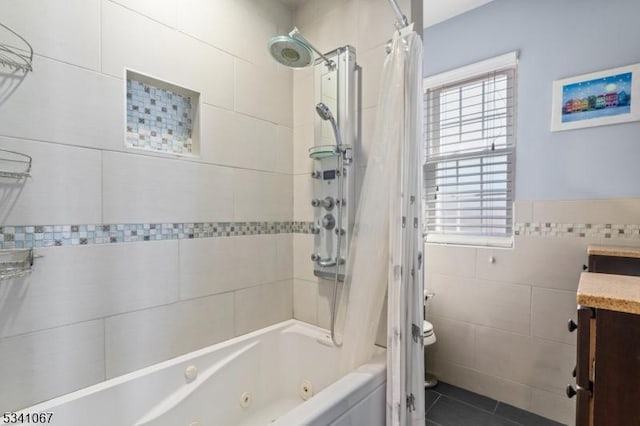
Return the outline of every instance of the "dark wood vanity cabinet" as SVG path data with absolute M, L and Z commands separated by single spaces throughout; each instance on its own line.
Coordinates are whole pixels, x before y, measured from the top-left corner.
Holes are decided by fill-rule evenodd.
M 581 306 L 578 312 L 578 343 L 577 347 L 576 394 L 577 401 L 576 426 L 640 426 L 640 315 Z
M 576 426 L 640 426 L 640 248 L 590 246 L 588 250 L 589 258 L 589 271 L 581 275 L 577 296 L 578 305 L 577 325 L 570 321 L 569 330 L 578 330 L 577 343 L 576 386 L 569 385 L 566 392 L 569 397 L 576 397 Z

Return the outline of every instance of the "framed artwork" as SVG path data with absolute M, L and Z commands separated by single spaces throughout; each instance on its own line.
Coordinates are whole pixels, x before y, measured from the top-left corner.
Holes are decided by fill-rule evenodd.
M 640 120 L 640 64 L 626 66 L 559 80 L 553 82 L 553 98 L 551 131 L 559 131 L 636 121 Z

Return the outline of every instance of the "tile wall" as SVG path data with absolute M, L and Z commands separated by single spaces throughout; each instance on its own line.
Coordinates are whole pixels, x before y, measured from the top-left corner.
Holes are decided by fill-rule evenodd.
M 0 222 L 3 248 L 38 246 L 34 272 L 25 278 L 0 282 L 0 411 L 15 410 L 187 352 L 292 317 L 293 231 L 305 225 L 293 223 L 292 204 L 293 74 L 270 59 L 265 47 L 269 37 L 291 30 L 292 13 L 277 1 L 247 0 L 199 0 L 154 2 L 137 0 L 70 0 L 62 2 L 27 0 L 0 4 L 1 20 L 30 41 L 35 51 L 33 71 L 23 79 L 11 79 L 11 90 L 1 89 L 0 147 L 33 156 L 32 177 L 21 182 L 0 178 Z M 186 158 L 125 147 L 126 67 L 201 93 L 200 154 Z
M 568 333 L 566 325 L 570 318 L 575 318 L 577 285 L 582 268 L 587 262 L 586 248 L 590 244 L 629 245 L 640 246 L 639 220 L 640 216 L 640 199 L 614 199 L 610 200 L 546 201 L 516 201 L 515 206 L 516 235 L 513 249 L 493 249 L 427 244 L 426 249 L 426 287 L 437 295 L 427 304 L 427 317 L 433 322 L 438 342 L 428 349 L 428 368 L 445 381 L 567 424 L 573 424 L 574 400 L 569 400 L 564 393 L 564 386 L 575 381 L 571 375 L 575 362 L 576 335 Z

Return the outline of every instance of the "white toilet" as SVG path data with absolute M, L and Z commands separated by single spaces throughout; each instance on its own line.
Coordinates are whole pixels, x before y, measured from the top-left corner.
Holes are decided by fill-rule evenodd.
M 424 357 L 425 375 L 425 379 L 424 384 L 425 388 L 433 388 L 438 384 L 438 380 L 436 376 L 432 374 L 426 372 L 426 359 L 427 361 L 426 347 L 431 345 L 436 342 L 436 336 L 433 329 L 433 325 L 424 319 L 423 324 L 423 342 L 425 349 Z
M 424 384 L 425 388 L 433 388 L 438 384 L 438 380 L 436 376 L 432 374 L 426 372 L 426 361 L 427 359 L 426 348 L 436 342 L 436 337 L 433 326 L 429 321 L 423 320 L 423 342 L 425 350 L 424 354 L 425 379 Z M 425 291 L 425 307 L 428 300 L 435 295 L 431 294 Z

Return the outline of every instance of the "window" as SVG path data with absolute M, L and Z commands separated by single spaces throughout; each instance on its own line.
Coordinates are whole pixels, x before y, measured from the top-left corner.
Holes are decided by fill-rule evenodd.
M 514 170 L 515 160 L 515 70 L 517 57 L 516 52 L 433 77 L 425 80 L 426 149 L 424 175 L 427 242 L 433 242 L 497 246 L 511 246 L 513 233 Z

